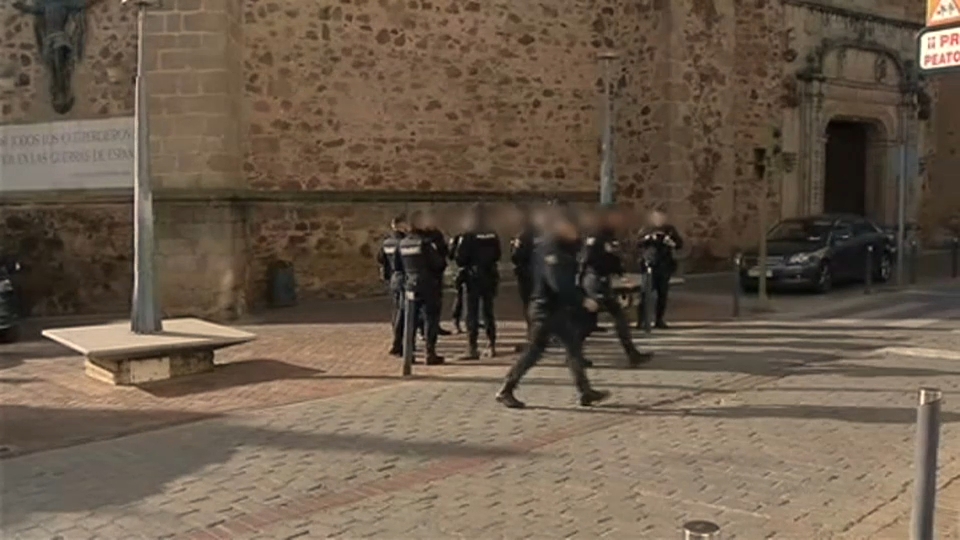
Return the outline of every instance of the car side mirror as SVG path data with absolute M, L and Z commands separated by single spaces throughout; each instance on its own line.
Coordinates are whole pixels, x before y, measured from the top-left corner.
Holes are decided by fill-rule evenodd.
M 838 233 L 832 237 L 832 241 L 831 243 L 835 245 L 843 243 L 851 239 L 852 235 L 849 233 Z

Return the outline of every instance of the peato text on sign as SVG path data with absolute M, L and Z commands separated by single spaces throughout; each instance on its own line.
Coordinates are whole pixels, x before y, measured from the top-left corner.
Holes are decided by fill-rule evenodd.
M 960 27 L 937 30 L 929 30 L 922 33 L 919 39 L 919 68 L 924 71 L 932 71 L 960 67 Z
M 104 119 L 56 122 L 50 123 L 0 126 L 0 192 L 54 190 L 132 188 L 135 141 L 133 117 Z

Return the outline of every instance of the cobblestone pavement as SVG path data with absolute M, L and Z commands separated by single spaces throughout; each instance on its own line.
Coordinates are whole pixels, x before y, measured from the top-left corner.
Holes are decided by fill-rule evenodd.
M 343 302 L 309 303 L 244 321 L 245 328 L 259 335 L 256 342 L 218 352 L 219 371 L 213 376 L 202 376 L 136 388 L 115 388 L 85 377 L 81 358 L 49 341 L 36 339 L 13 345 L 0 345 L 0 385 L 3 426 L 0 444 L 6 446 L 8 455 L 87 442 L 192 421 L 231 411 L 248 410 L 334 396 L 397 383 L 401 381 L 399 362 L 387 355 L 389 304 L 382 299 Z M 707 320 L 726 317 L 730 309 L 726 305 L 680 297 L 673 313 L 677 320 Z M 508 289 L 502 297 L 498 311 L 505 322 L 504 349 L 520 342 L 520 306 Z M 463 335 L 443 338 L 442 351 L 454 356 L 463 352 Z M 449 368 L 421 368 L 422 372 L 444 377 Z
M 587 410 L 573 406 L 574 392 L 556 356 L 532 373 L 519 394 L 533 406 L 521 412 L 496 407 L 491 398 L 505 369 L 502 361 L 419 371 L 414 381 L 258 410 L 222 411 L 184 425 L 0 460 L 3 537 L 21 539 L 394 538 L 676 538 L 681 521 L 700 517 L 721 523 L 727 539 L 903 539 L 911 497 L 915 393 L 919 385 L 935 385 L 946 391 L 941 456 L 940 538 L 958 538 L 955 484 L 960 475 L 957 428 L 960 346 L 960 287 L 946 286 L 907 294 L 881 295 L 810 321 L 805 319 L 684 324 L 637 342 L 658 352 L 656 361 L 640 371 L 602 367 L 590 371 L 596 385 L 616 393 L 608 405 Z M 610 365 L 618 355 L 612 337 L 604 335 L 587 344 L 592 359 Z M 121 422 L 128 410 L 110 410 L 94 421 Z

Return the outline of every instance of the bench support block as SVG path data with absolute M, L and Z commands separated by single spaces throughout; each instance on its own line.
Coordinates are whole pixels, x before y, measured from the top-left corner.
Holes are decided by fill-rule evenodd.
M 136 385 L 214 371 L 214 353 L 211 349 L 179 351 L 162 357 L 130 359 L 114 359 L 106 360 L 87 357 L 85 363 L 85 372 L 87 376 L 112 385 Z

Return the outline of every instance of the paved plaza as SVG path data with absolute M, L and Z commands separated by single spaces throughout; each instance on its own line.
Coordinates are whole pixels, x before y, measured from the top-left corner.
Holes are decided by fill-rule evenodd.
M 619 352 L 612 334 L 601 334 L 587 344 L 595 385 L 615 393 L 609 404 L 587 410 L 575 406 L 575 394 L 559 354 L 552 354 L 523 384 L 518 395 L 532 407 L 522 411 L 503 410 L 492 398 L 511 358 L 436 367 L 416 366 L 413 380 L 400 380 L 396 360 L 384 356 L 385 325 L 340 311 L 340 324 L 319 313 L 309 322 L 250 323 L 262 340 L 230 352 L 220 374 L 142 390 L 104 387 L 67 368 L 74 362 L 44 343 L 19 344 L 22 363 L 4 355 L 3 440 L 9 456 L 1 462 L 3 539 L 401 538 L 562 538 L 673 539 L 686 519 L 709 519 L 722 525 L 725 539 L 906 539 L 912 493 L 916 389 L 931 385 L 945 390 L 938 519 L 939 539 L 959 538 L 960 412 L 960 286 L 940 285 L 907 292 L 840 296 L 816 309 L 729 321 L 706 305 L 679 307 L 674 328 L 636 341 L 657 353 L 654 363 L 638 371 L 614 368 Z M 521 324 L 511 320 L 503 324 L 507 343 L 521 340 Z M 462 337 L 444 338 L 444 352 L 460 351 Z

